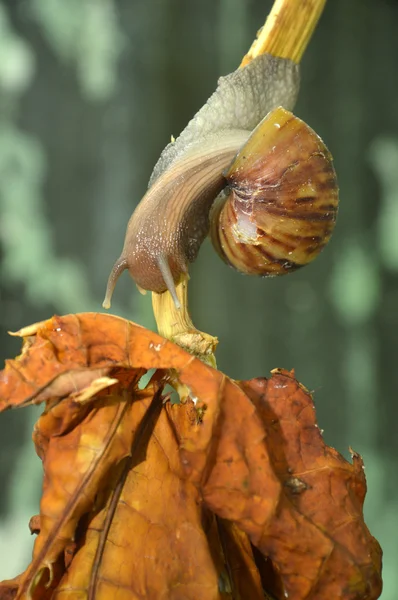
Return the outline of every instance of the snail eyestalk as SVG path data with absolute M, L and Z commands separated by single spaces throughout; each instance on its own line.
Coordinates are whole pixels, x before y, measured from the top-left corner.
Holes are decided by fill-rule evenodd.
M 125 258 L 121 256 L 115 263 L 110 274 L 108 279 L 105 297 L 102 305 L 104 309 L 109 309 L 111 306 L 111 301 L 113 293 L 116 283 L 120 276 L 128 267 L 127 262 Z

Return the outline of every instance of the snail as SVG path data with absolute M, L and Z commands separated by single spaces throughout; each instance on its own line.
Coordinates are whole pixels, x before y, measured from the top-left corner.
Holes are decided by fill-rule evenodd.
M 195 260 L 202 242 L 209 233 L 211 220 L 211 236 L 216 249 L 226 262 L 244 272 L 262 275 L 274 275 L 291 271 L 309 262 L 322 248 L 331 235 L 337 208 L 337 184 L 330 154 L 321 140 L 311 129 L 291 113 L 298 93 L 299 81 L 298 65 L 289 60 L 265 54 L 256 58 L 243 68 L 219 79 L 217 89 L 176 140 L 166 147 L 154 168 L 147 192 L 130 218 L 123 249 L 110 274 L 103 306 L 109 308 L 115 284 L 123 271 L 127 269 L 139 288 L 159 293 L 169 290 L 178 309 L 179 305 L 175 286 L 187 271 L 189 263 Z M 232 240 L 237 243 L 236 249 L 232 249 Z M 257 261 L 256 266 L 248 264 L 253 260 Z M 265 215 L 270 214 L 269 226 Z M 222 192 L 226 186 L 230 193 Z

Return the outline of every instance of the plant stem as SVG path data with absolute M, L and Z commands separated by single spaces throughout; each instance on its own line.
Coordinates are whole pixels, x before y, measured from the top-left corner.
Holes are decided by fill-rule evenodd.
M 216 367 L 215 357 L 214 354 L 219 339 L 196 329 L 193 324 L 188 311 L 188 279 L 186 276 L 176 287 L 177 295 L 181 305 L 181 309 L 176 309 L 174 302 L 169 292 L 160 294 L 152 293 L 152 298 L 153 308 L 158 328 L 159 334 L 169 339 L 184 348 L 191 353 L 199 357 L 205 362 L 211 366 Z
M 325 6 L 327 0 L 275 0 L 273 7 L 264 25 L 259 32 L 250 49 L 243 59 L 240 66 L 244 66 L 257 56 L 267 53 L 299 63 L 306 49 Z
M 326 0 L 275 0 L 274 4 L 264 26 L 259 32 L 258 36 L 243 59 L 239 67 L 243 67 L 257 56 L 266 52 L 282 58 L 288 58 L 295 62 L 299 63 L 310 40 L 317 23 L 325 6 Z M 152 293 L 152 300 L 154 313 L 160 335 L 169 339 L 180 345 L 212 366 L 216 366 L 214 353 L 218 342 L 217 338 L 196 329 L 193 324 L 188 311 L 188 278 L 184 278 L 176 287 L 178 297 L 182 307 L 177 309 L 168 291 L 162 294 Z

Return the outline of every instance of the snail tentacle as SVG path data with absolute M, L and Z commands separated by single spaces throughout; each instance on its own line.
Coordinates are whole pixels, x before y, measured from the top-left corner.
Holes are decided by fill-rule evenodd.
M 108 279 L 105 297 L 102 305 L 104 309 L 109 309 L 111 306 L 111 301 L 113 293 L 116 283 L 120 276 L 128 267 L 126 258 L 122 254 L 117 260 L 114 264 Z
M 174 304 L 177 310 L 181 308 L 181 306 L 177 294 L 175 284 L 171 270 L 167 259 L 164 255 L 160 255 L 157 259 L 158 266 L 168 290 L 172 297 L 174 302 Z

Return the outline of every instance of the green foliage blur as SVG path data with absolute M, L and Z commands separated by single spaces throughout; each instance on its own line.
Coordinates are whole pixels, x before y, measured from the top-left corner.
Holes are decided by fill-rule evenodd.
M 177 135 L 215 88 L 218 76 L 236 69 L 272 4 L 269 0 L 0 0 L 0 352 L 2 361 L 19 353 L 19 342 L 5 333 L 56 314 L 100 310 L 109 270 L 121 250 L 128 218 L 144 193 L 154 162 L 172 134 Z M 218 367 L 237 379 L 266 376 L 273 367 L 295 368 L 297 377 L 314 393 L 318 418 L 327 442 L 348 457 L 350 445 L 364 457 L 369 490 L 366 501 L 367 524 L 384 549 L 384 600 L 398 598 L 398 487 L 397 470 L 398 308 L 398 40 L 398 2 L 391 0 L 330 0 L 302 65 L 302 87 L 295 112 L 320 134 L 333 154 L 341 191 L 341 205 L 337 228 L 331 243 L 313 264 L 290 276 L 268 281 L 245 277 L 225 267 L 207 241 L 191 270 L 190 305 L 195 326 L 219 337 Z M 39 409 L 26 409 L 0 415 L 0 579 L 14 577 L 29 562 L 32 543 L 28 530 L 29 517 L 38 512 L 42 469 L 29 437 Z M 112 311 L 154 329 L 150 296 L 142 297 L 126 274 L 116 288 Z

